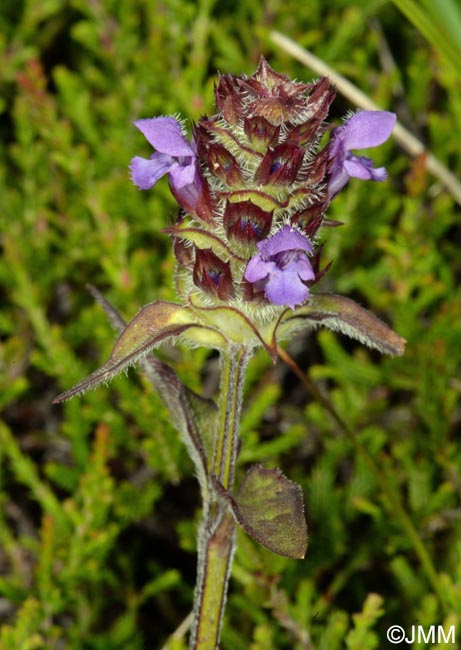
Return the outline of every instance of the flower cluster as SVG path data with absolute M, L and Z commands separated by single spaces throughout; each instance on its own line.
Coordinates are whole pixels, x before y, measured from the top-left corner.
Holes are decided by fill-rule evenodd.
M 149 158 L 133 157 L 130 168 L 132 180 L 141 190 L 148 190 L 165 174 L 180 208 L 175 225 L 165 229 L 171 237 L 177 262 L 176 281 L 179 303 L 158 300 L 143 307 L 123 329 L 106 364 L 58 399 L 65 399 L 108 380 L 128 366 L 142 360 L 147 352 L 169 339 L 180 339 L 192 345 L 204 345 L 228 354 L 239 348 L 248 354 L 262 345 L 275 360 L 279 342 L 298 331 L 324 326 L 343 333 L 387 354 L 403 354 L 404 341 L 381 321 L 347 298 L 311 290 L 329 267 L 320 268 L 319 228 L 338 224 L 325 218 L 327 208 L 351 177 L 379 181 L 386 179 L 385 169 L 353 151 L 380 145 L 389 137 L 396 120 L 394 113 L 379 111 L 361 111 L 348 117 L 339 127 L 332 128 L 326 120 L 335 93 L 326 77 L 312 83 L 298 83 L 274 71 L 262 57 L 255 73 L 250 76 L 221 75 L 215 89 L 217 114 L 202 118 L 195 124 L 191 142 L 185 137 L 181 123 L 175 117 L 157 117 L 134 122 L 154 150 Z M 107 308 L 104 299 L 96 297 Z
M 202 117 L 194 128 L 192 143 L 185 138 L 180 124 L 173 116 L 138 120 L 135 124 L 155 150 L 149 159 L 134 157 L 131 164 L 132 181 L 141 189 L 148 189 L 167 173 L 171 189 L 181 208 L 177 223 L 167 230 L 172 237 L 178 265 L 178 292 L 186 304 L 207 308 L 227 303 L 257 323 L 287 307 L 292 309 L 309 301 L 310 290 L 325 271 L 319 268 L 318 229 L 333 223 L 323 218 L 329 204 L 351 177 L 381 181 L 387 176 L 384 168 L 374 168 L 371 160 L 352 151 L 379 145 L 389 137 L 396 120 L 394 113 L 379 111 L 361 111 L 352 116 L 333 130 L 326 121 L 335 92 L 325 77 L 313 83 L 294 82 L 284 75 L 276 73 L 262 57 L 258 68 L 252 76 L 222 75 L 214 91 L 218 112 L 210 118 Z M 322 147 L 322 136 L 329 131 L 329 141 Z

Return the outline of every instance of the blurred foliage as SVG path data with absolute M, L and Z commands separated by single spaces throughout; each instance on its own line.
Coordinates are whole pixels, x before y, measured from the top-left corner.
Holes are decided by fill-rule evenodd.
M 84 288 L 87 281 L 97 285 L 127 318 L 153 298 L 174 299 L 173 262 L 168 239 L 161 231 L 176 215 L 165 180 L 147 194 L 135 190 L 126 168 L 132 155 L 147 153 L 143 139 L 131 125 L 135 118 L 177 113 L 192 120 L 212 110 L 212 90 L 217 71 L 251 74 L 262 51 L 276 70 L 307 81 L 312 73 L 271 46 L 268 33 L 275 28 L 313 51 L 370 95 L 382 108 L 392 110 L 455 173 L 460 171 L 461 99 L 459 69 L 445 63 L 459 44 L 454 28 L 442 48 L 439 28 L 460 14 L 452 2 L 444 2 L 444 16 L 425 34 L 435 3 L 421 2 L 414 17 L 407 1 L 406 19 L 390 2 L 357 0 L 238 2 L 202 0 L 3 0 L 0 9 L 0 196 L 0 411 L 0 649 L 5 650 L 101 650 L 161 648 L 190 611 L 195 573 L 195 532 L 199 503 L 192 467 L 162 404 L 143 377 L 135 372 L 62 407 L 51 407 L 52 398 L 100 365 L 108 355 L 115 334 Z M 388 166 L 389 181 L 371 186 L 353 180 L 331 206 L 329 217 L 346 223 L 326 237 L 325 258 L 335 261 L 321 288 L 351 296 L 387 320 L 409 342 L 404 358 L 387 360 L 327 331 L 289 342 L 289 352 L 328 396 L 330 411 L 280 362 L 275 368 L 262 352 L 253 360 L 248 374 L 241 466 L 255 462 L 278 467 L 304 488 L 310 543 L 304 562 L 279 558 L 240 535 L 223 634 L 224 650 L 319 650 L 383 648 L 389 625 L 455 625 L 461 635 L 461 445 L 460 440 L 461 340 L 461 230 L 458 205 L 425 173 L 423 159 L 411 160 L 390 142 L 376 153 L 377 162 Z M 166 348 L 160 353 L 192 388 L 214 394 L 218 373 L 216 359 L 205 352 Z M 334 118 L 353 108 L 337 97 Z M 168 647 L 187 647 L 180 634 Z

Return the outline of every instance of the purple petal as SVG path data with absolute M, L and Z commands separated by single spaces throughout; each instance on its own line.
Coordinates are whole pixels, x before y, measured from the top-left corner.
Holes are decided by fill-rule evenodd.
M 160 117 L 156 118 L 142 119 L 134 122 L 134 124 L 143 134 L 148 141 L 157 151 L 177 157 L 186 156 L 194 156 L 194 152 L 189 143 L 182 133 L 181 126 L 174 118 L 168 117 Z
M 353 156 L 349 160 L 345 160 L 343 164 L 345 170 L 349 176 L 365 180 L 371 179 L 371 175 L 372 163 L 369 161 L 371 164 L 367 164 L 360 160 L 360 158 Z
M 313 270 L 312 266 L 309 260 L 304 253 L 298 253 L 294 259 L 283 268 L 283 272 L 288 273 L 296 272 L 302 280 L 306 281 L 315 279 L 315 274 Z
M 338 136 L 342 142 L 342 146 L 343 150 L 360 149 L 378 146 L 386 141 L 389 137 L 393 129 L 396 122 L 396 116 L 394 113 L 385 111 L 360 111 L 351 117 L 344 126 Z
M 273 262 L 267 262 L 263 260 L 260 255 L 258 255 L 250 259 L 247 266 L 244 274 L 244 278 L 248 281 L 253 283 L 261 280 L 267 277 L 269 273 L 277 271 L 277 265 Z
M 130 164 L 131 176 L 133 183 L 141 189 L 145 190 L 149 189 L 164 175 L 170 171 L 171 167 L 176 161 L 166 154 L 154 153 L 150 160 L 137 156 L 132 159 Z
M 286 225 L 271 237 L 258 243 L 257 246 L 260 252 L 263 257 L 269 257 L 288 250 L 300 250 L 312 252 L 312 247 L 308 239 L 296 230 L 288 225 Z
M 369 180 L 382 181 L 386 179 L 387 175 L 386 169 L 384 167 L 376 168 L 373 167 L 373 162 L 369 159 L 365 157 L 361 157 L 351 156 L 350 159 L 344 161 L 344 168 L 349 176 L 365 180 Z
M 386 180 L 387 178 L 387 171 L 385 167 L 381 167 L 377 168 L 372 168 L 370 171 L 371 176 L 371 180 L 381 182 Z
M 331 176 L 329 182 L 328 189 L 330 197 L 335 196 L 347 183 L 350 177 L 349 175 L 345 170 L 343 166 L 340 166 L 332 171 Z
M 309 290 L 301 281 L 297 272 L 278 271 L 270 276 L 265 288 L 265 296 L 273 305 L 283 305 L 288 306 L 293 309 L 295 305 L 300 304 L 306 300 L 309 294 Z
M 180 205 L 188 212 L 195 212 L 197 205 L 198 200 L 199 202 L 202 186 L 200 177 L 196 174 L 192 183 L 187 184 L 181 187 L 179 187 L 173 183 L 171 183 L 171 189 L 173 194 Z
M 170 172 L 170 179 L 172 184 L 176 189 L 180 189 L 187 185 L 193 183 L 196 175 L 196 163 L 195 158 L 192 162 L 186 165 L 182 165 L 178 163 L 172 165 Z

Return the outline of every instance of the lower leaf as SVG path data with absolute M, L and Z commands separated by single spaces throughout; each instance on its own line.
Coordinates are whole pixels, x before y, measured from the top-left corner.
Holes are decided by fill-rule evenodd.
M 248 471 L 236 496 L 223 495 L 228 502 L 237 521 L 248 535 L 273 552 L 283 556 L 295 559 L 304 559 L 307 547 L 307 526 L 304 514 L 303 497 L 301 487 L 284 476 L 280 469 L 266 469 L 261 465 L 254 465 Z

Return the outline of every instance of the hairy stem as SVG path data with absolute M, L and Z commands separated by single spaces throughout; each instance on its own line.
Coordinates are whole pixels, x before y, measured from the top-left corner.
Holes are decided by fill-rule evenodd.
M 219 641 L 227 589 L 234 549 L 234 521 L 225 504 L 216 500 L 211 502 L 204 503 L 202 520 L 199 532 L 197 578 L 194 601 L 194 620 L 190 644 L 190 650 L 218 650 Z M 221 380 L 219 404 L 219 423 L 209 473 L 215 479 L 227 490 L 232 490 L 239 445 L 239 428 L 245 370 L 250 355 L 245 348 L 232 348 L 221 355 Z

